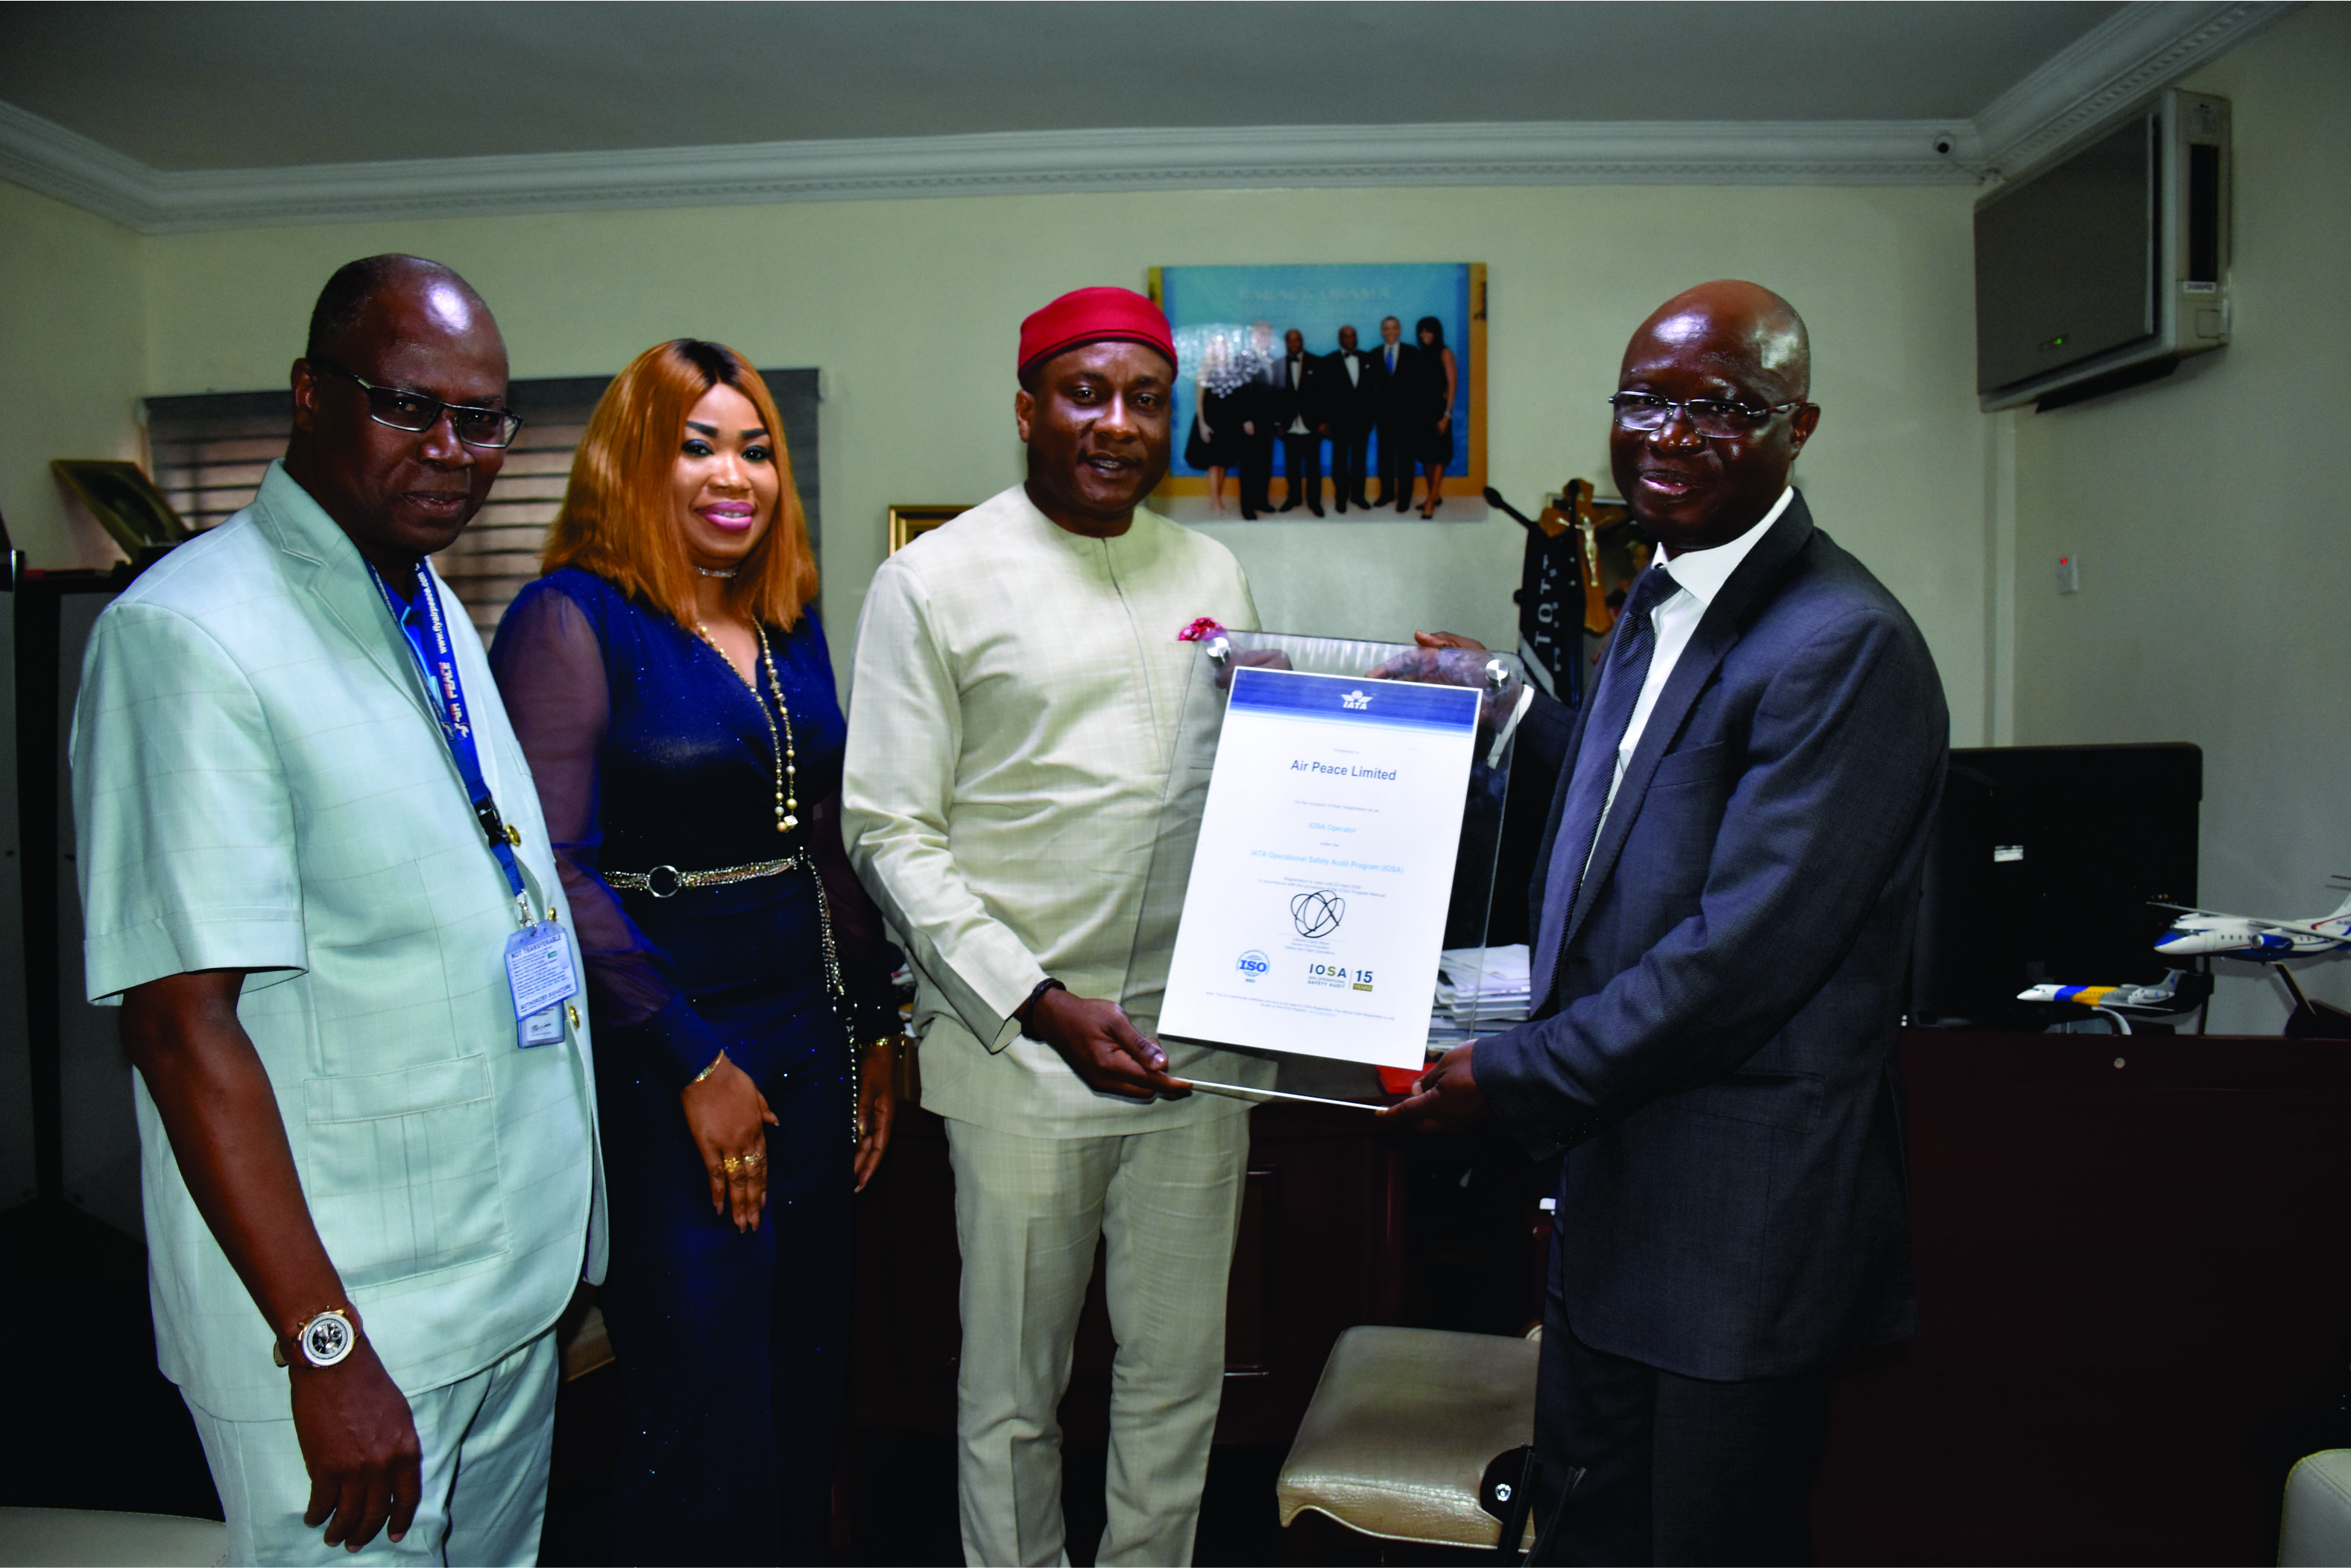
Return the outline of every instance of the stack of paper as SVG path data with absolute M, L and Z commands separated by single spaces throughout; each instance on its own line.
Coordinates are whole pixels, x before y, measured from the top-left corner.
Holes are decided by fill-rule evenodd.
M 1437 1051 L 1526 1019 L 1531 1006 L 1530 954 L 1525 943 L 1489 947 L 1447 949 L 1441 954 L 1429 1039 L 1431 1051 Z

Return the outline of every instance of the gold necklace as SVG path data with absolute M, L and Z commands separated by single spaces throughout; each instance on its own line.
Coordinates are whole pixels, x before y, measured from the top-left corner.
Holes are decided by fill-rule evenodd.
M 776 716 L 771 716 L 755 678 L 747 678 L 716 641 L 704 622 L 696 620 L 695 632 L 749 688 L 770 733 L 771 751 L 777 761 L 774 800 L 777 833 L 787 833 L 798 826 L 796 789 L 796 752 L 788 707 L 762 623 L 753 622 L 761 658 L 774 698 L 776 713 L 781 716 L 782 729 L 778 738 Z
M 796 754 L 789 711 L 762 623 L 753 622 L 760 655 L 782 724 L 779 746 L 776 723 L 760 695 L 756 681 L 745 680 L 770 731 L 771 749 L 780 764 L 776 781 L 776 831 L 786 834 L 797 826 Z M 842 1021 L 840 1010 L 847 1002 L 847 994 L 830 915 L 829 898 L 811 855 L 799 856 L 809 875 L 820 919 L 820 949 L 828 989 L 837 1021 Z M 865 1133 L 860 1103 L 862 1055 L 853 1031 L 849 1031 L 852 1149 L 861 1145 Z M 741 680 L 744 674 L 710 634 L 705 623 L 697 619 L 694 631 Z

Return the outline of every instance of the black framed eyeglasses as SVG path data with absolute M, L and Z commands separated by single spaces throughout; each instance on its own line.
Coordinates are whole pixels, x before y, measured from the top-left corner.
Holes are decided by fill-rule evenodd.
M 1662 429 L 1678 410 L 1687 415 L 1698 434 L 1714 438 L 1734 438 L 1754 434 L 1782 411 L 1805 406 L 1807 399 L 1761 406 L 1724 400 L 1699 399 L 1677 401 L 1645 392 L 1620 392 L 1609 397 L 1618 428 L 1632 432 L 1649 433 Z
M 409 433 L 426 433 L 446 412 L 457 439 L 465 445 L 486 449 L 507 448 L 525 421 L 520 416 L 505 410 L 445 402 L 421 392 L 377 386 L 354 373 L 323 361 L 308 361 L 313 369 L 329 371 L 359 385 L 368 396 L 370 419 L 387 427 Z

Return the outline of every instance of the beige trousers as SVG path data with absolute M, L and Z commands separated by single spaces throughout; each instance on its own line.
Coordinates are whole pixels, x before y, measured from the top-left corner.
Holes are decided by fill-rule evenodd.
M 965 1557 L 971 1565 L 1066 1564 L 1058 1407 L 1070 1380 L 1075 1332 L 1100 1235 L 1107 1243 L 1107 1303 L 1117 1347 L 1113 1367 L 1105 1531 L 1096 1560 L 1102 1564 L 1188 1564 L 1222 1385 L 1227 1285 L 1243 1194 L 1249 1120 L 1238 1113 L 1164 1131 L 1090 1138 L 1035 1139 L 948 1119 L 962 1271 L 959 1302 L 963 1334 L 958 1388 L 958 1507 Z

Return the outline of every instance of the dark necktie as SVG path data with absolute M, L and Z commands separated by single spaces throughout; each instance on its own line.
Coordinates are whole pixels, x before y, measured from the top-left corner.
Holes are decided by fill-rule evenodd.
M 1386 370 L 1392 375 L 1395 370 L 1396 351 L 1395 346 L 1392 344 L 1387 347 L 1385 351 Z
M 1615 773 L 1615 759 L 1646 683 L 1656 644 L 1653 611 L 1679 587 L 1660 563 L 1643 572 L 1629 593 L 1586 724 L 1570 790 L 1553 841 L 1537 944 L 1531 972 L 1542 980 L 1534 1000 L 1539 1005 L 1555 989 L 1562 940 L 1603 822 Z

